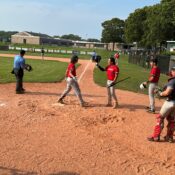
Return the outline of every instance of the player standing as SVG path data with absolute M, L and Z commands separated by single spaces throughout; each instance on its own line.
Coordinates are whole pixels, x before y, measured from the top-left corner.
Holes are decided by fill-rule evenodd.
M 106 106 L 112 106 L 112 96 L 114 100 L 114 103 L 113 108 L 117 108 L 118 106 L 118 102 L 117 97 L 115 93 L 115 87 L 113 86 L 117 79 L 119 74 L 119 68 L 116 64 L 115 62 L 115 58 L 114 57 L 110 57 L 108 60 L 108 65 L 105 69 L 102 67 L 97 63 L 96 64 L 98 68 L 102 71 L 106 71 L 107 77 L 107 89 L 108 97 L 108 101 Z
M 63 100 L 66 96 L 71 90 L 73 88 L 75 93 L 77 96 L 79 100 L 81 108 L 82 107 L 86 106 L 85 105 L 85 101 L 84 103 L 81 93 L 81 89 L 80 91 L 79 85 L 77 81 L 76 74 L 76 70 L 75 65 L 78 61 L 78 56 L 75 55 L 71 57 L 71 60 L 66 71 L 66 75 L 67 87 L 61 96 L 58 100 L 58 103 L 64 104 Z
M 142 83 L 145 85 L 147 85 L 149 82 L 149 86 L 148 91 L 150 104 L 148 108 L 147 106 L 148 109 L 148 112 L 153 113 L 155 113 L 155 104 L 154 91 L 158 84 L 158 83 L 160 76 L 160 70 L 157 64 L 158 64 L 158 60 L 152 56 L 151 60 L 150 58 L 150 63 L 151 69 L 149 77 L 147 82 Z

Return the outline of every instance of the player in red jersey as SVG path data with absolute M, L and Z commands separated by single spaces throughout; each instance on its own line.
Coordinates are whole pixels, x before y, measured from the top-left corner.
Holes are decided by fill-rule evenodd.
M 158 84 L 159 79 L 160 75 L 160 70 L 158 66 L 157 67 L 158 61 L 156 58 L 152 57 L 150 60 L 150 64 L 151 68 L 150 74 L 147 82 L 144 82 L 145 86 L 146 85 L 149 83 L 148 93 L 149 95 L 150 106 L 148 108 L 148 112 L 153 113 L 155 113 L 155 103 L 154 92 Z
M 73 88 L 79 100 L 80 104 L 83 108 L 84 104 L 84 103 L 81 93 L 81 89 L 80 91 L 79 85 L 76 78 L 76 70 L 75 65 L 78 61 L 78 56 L 74 55 L 74 57 L 73 55 L 66 71 L 66 75 L 67 87 L 61 96 L 58 100 L 58 103 L 62 103 L 62 104 L 64 103 L 63 100 L 66 96 L 71 90 Z
M 114 103 L 113 108 L 117 108 L 118 106 L 118 102 L 117 97 L 115 93 L 115 87 L 113 86 L 109 86 L 115 83 L 118 77 L 119 73 L 119 68 L 116 64 L 115 62 L 115 58 L 114 57 L 110 57 L 108 60 L 108 66 L 105 68 L 101 67 L 98 63 L 96 63 L 97 67 L 102 71 L 106 71 L 107 77 L 107 85 L 108 99 L 107 106 L 112 106 L 112 96 L 114 100 Z
M 115 60 L 116 64 L 117 66 L 119 61 L 120 56 L 119 52 L 116 52 L 114 55 Z

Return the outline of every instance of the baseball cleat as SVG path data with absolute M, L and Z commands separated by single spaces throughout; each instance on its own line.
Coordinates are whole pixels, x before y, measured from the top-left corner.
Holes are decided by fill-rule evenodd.
M 150 141 L 155 142 L 159 142 L 160 140 L 160 136 L 156 137 L 148 137 L 147 140 Z
M 106 106 L 107 107 L 112 107 L 112 104 L 111 103 L 107 103 Z
M 115 109 L 119 106 L 118 102 L 115 102 L 113 108 L 114 109 Z
M 166 136 L 165 135 L 164 140 L 170 143 L 173 143 L 174 142 L 173 137 Z
M 58 103 L 63 104 L 65 104 L 61 98 L 60 100 L 59 98 Z
M 150 109 L 146 111 L 153 114 L 155 114 L 155 110 L 153 109 L 154 110 Z

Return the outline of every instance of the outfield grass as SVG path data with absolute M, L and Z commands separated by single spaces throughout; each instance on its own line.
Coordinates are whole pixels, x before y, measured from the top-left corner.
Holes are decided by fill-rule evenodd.
M 26 63 L 32 65 L 33 69 L 33 71 L 29 72 L 25 71 L 24 81 L 27 82 L 57 82 L 62 81 L 65 75 L 65 71 L 67 67 L 68 63 L 66 63 L 55 61 L 37 60 L 28 59 L 27 58 Z M 16 81 L 14 75 L 10 73 L 13 67 L 13 58 L 4 58 L 0 57 L 0 83 L 7 83 L 14 82 Z
M 139 87 L 140 83 L 148 80 L 148 78 L 150 70 L 143 68 L 134 64 L 132 64 L 128 63 L 128 56 L 126 55 L 121 55 L 119 60 L 119 64 L 120 72 L 118 80 L 125 78 L 129 76 L 132 78 L 122 82 L 117 85 L 116 86 L 117 89 L 129 90 L 130 91 L 143 93 L 147 93 L 147 89 L 143 91 L 141 91 Z M 94 82 L 101 86 L 106 86 L 106 80 L 107 80 L 106 76 L 106 72 L 101 72 L 97 67 L 94 71 Z M 168 77 L 165 75 L 161 74 L 160 80 L 159 82 L 159 86 L 163 86 L 167 81 Z M 106 59 L 103 59 L 100 64 L 101 65 L 105 67 L 107 64 L 107 56 Z
M 56 61 L 37 60 L 27 59 L 27 63 L 32 65 L 34 71 L 30 72 L 25 71 L 24 81 L 27 82 L 57 82 L 61 81 L 64 77 L 65 71 L 68 63 L 64 63 Z M 139 89 L 140 82 L 147 81 L 149 74 L 149 70 L 133 64 L 129 64 L 128 61 L 128 57 L 121 54 L 119 62 L 120 74 L 118 80 L 120 80 L 129 76 L 131 77 L 131 78 L 127 80 L 116 85 L 116 88 L 130 91 L 143 93 L 147 93 L 147 88 L 144 92 Z M 15 82 L 15 76 L 10 73 L 12 69 L 13 65 L 13 59 L 11 58 L 4 58 L 0 57 L 0 83 L 4 83 Z M 106 86 L 106 72 L 101 72 L 99 69 L 95 68 L 94 73 L 94 82 L 101 86 Z M 106 52 L 108 51 L 101 53 L 102 57 L 100 64 L 105 67 L 107 64 L 107 58 L 113 53 L 111 52 Z M 163 86 L 167 81 L 168 77 L 167 76 L 162 74 L 159 82 L 159 86 Z

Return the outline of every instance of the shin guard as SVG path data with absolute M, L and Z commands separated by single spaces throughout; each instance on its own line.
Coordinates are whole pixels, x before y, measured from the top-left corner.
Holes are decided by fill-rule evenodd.
M 173 118 L 170 116 L 168 116 L 167 119 L 168 122 L 167 127 L 167 133 L 166 137 L 169 138 L 173 138 L 173 136 L 175 129 L 175 120 L 173 116 Z
M 164 127 L 164 122 L 162 117 L 159 113 L 156 118 L 157 119 L 157 123 L 154 129 L 154 131 L 152 135 L 153 138 L 157 138 L 160 137 L 161 132 Z

